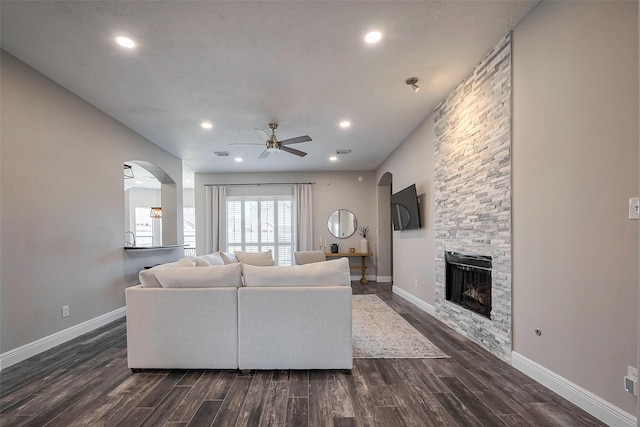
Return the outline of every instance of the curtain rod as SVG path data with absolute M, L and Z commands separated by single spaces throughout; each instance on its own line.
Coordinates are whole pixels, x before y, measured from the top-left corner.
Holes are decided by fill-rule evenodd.
M 212 184 L 204 184 L 205 187 L 212 186 L 261 186 L 286 185 L 300 185 L 304 184 L 313 185 L 317 184 L 314 182 L 307 182 L 305 183 L 246 183 Z

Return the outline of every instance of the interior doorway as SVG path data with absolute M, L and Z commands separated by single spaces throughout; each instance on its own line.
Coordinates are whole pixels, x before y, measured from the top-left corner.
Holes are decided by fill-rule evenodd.
M 381 177 L 378 183 L 377 194 L 377 198 L 378 204 L 377 208 L 378 212 L 377 218 L 378 218 L 377 226 L 378 232 L 377 246 L 378 260 L 378 281 L 387 282 L 393 282 L 393 233 L 391 223 L 391 205 L 392 183 L 392 173 L 386 172 Z
M 177 236 L 176 183 L 166 172 L 156 165 L 150 162 L 137 160 L 124 161 L 124 194 L 125 198 L 124 243 L 124 247 L 148 247 L 178 244 Z

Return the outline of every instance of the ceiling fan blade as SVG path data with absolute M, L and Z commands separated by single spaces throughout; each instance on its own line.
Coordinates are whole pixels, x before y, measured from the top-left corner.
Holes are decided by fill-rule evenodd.
M 264 143 L 232 143 L 228 145 L 235 146 L 264 146 Z
M 305 136 L 301 136 L 288 139 L 281 141 L 280 142 L 281 145 L 288 145 L 298 143 L 307 142 L 312 141 L 312 138 L 307 135 L 303 135 Z
M 269 152 L 266 148 L 259 156 L 259 158 L 265 158 L 269 156 L 270 154 L 270 150 Z
M 284 146 L 281 146 L 280 150 L 283 151 L 296 155 L 300 157 L 303 157 L 307 155 L 307 153 L 305 152 L 288 147 Z
M 258 134 L 266 140 L 270 140 L 271 139 L 271 135 L 268 134 L 265 130 L 258 128 L 254 128 L 258 133 Z

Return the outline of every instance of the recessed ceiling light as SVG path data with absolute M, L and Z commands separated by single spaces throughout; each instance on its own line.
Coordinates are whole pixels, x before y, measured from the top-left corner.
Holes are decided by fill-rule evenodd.
M 381 40 L 382 36 L 381 32 L 377 31 L 372 31 L 368 33 L 367 33 L 365 37 L 365 41 L 370 44 L 379 42 Z
M 142 182 L 140 181 L 135 181 L 136 184 L 142 184 Z
M 116 38 L 116 42 L 120 45 L 126 48 L 130 49 L 136 47 L 136 45 L 134 41 L 129 38 L 122 36 L 120 36 Z
M 329 160 L 333 162 L 337 161 L 337 157 L 336 156 L 332 156 L 328 158 L 330 159 Z
M 213 128 L 213 124 L 212 123 L 208 121 L 205 121 L 201 123 L 201 127 L 205 129 L 209 129 Z
M 241 162 L 244 160 L 240 157 L 236 157 L 234 160 L 239 163 L 240 162 Z
M 339 126 L 343 128 L 347 128 L 351 126 L 351 124 L 350 122 L 345 120 L 346 121 L 341 121 L 339 124 Z

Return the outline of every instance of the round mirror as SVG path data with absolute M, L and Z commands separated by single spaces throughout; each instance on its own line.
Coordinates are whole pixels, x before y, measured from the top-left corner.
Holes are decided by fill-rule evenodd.
M 330 233 L 335 237 L 342 239 L 350 237 L 354 234 L 357 229 L 357 220 L 355 215 L 347 209 L 338 209 L 330 214 L 327 225 Z

